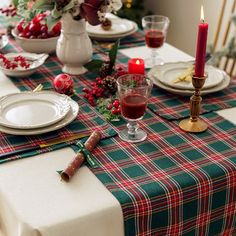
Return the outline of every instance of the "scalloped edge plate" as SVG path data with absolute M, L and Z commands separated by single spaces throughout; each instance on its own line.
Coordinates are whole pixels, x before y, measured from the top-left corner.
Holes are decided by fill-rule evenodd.
M 60 94 L 55 92 L 49 91 L 42 91 L 38 92 L 25 92 L 10 94 L 3 97 L 0 101 L 0 125 L 5 126 L 10 128 L 23 129 L 29 129 L 45 127 L 55 123 L 64 118 L 69 111 L 70 107 L 68 101 L 68 96 Z

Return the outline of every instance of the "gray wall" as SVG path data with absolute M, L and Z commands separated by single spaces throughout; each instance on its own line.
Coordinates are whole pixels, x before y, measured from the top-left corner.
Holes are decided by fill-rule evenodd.
M 173 45 L 194 56 L 195 52 L 197 33 L 198 24 L 200 16 L 200 12 L 201 4 L 204 3 L 205 19 L 209 26 L 208 43 L 211 43 L 213 41 L 218 19 L 219 14 L 222 3 L 222 0 L 145 0 L 147 9 L 151 10 L 155 13 L 165 15 L 169 17 L 171 22 L 167 37 L 167 42 Z M 227 0 L 228 5 L 234 0 Z

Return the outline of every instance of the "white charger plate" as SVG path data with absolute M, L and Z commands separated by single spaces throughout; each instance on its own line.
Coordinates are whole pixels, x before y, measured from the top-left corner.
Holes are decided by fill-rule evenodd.
M 110 18 L 108 19 L 112 21 L 111 29 L 107 30 L 104 30 L 101 26 L 101 25 L 94 26 L 87 23 L 86 28 L 87 32 L 90 34 L 100 36 L 110 36 L 123 34 L 129 32 L 134 29 L 134 25 L 133 22 L 126 19 L 116 18 Z
M 49 91 L 43 91 L 39 92 L 25 92 L 10 94 L 4 97 L 0 101 L 0 125 L 5 126 L 10 128 L 25 129 L 30 129 L 43 127 L 48 126 L 52 124 L 57 122 L 66 116 L 69 111 L 70 107 L 68 100 L 68 96 Z
M 189 90 L 174 88 L 164 85 L 166 84 L 161 83 L 159 79 L 155 78 L 157 77 L 152 74 L 153 71 L 151 70 L 148 75 L 155 85 L 171 93 L 183 96 L 189 96 L 193 95 L 194 90 Z M 221 83 L 214 87 L 207 89 L 205 89 L 201 90 L 201 95 L 204 95 L 220 91 L 228 87 L 230 83 L 230 77 L 223 71 L 221 72 L 224 74 L 224 78 Z
M 0 40 L 0 49 L 2 49 L 7 45 L 9 41 L 7 36 L 5 35 L 3 35 Z
M 167 86 L 177 89 L 194 90 L 194 88 L 191 82 L 189 82 L 181 81 L 177 83 L 173 83 L 173 81 L 189 67 L 193 63 L 189 62 L 177 62 L 175 63 L 167 63 L 162 66 L 156 66 L 152 68 L 152 73 L 156 78 L 160 80 L 161 83 L 166 85 Z M 215 67 L 208 65 L 206 65 L 205 70 L 208 76 L 205 82 L 203 89 L 208 89 L 214 87 L 218 85 L 222 82 L 224 78 L 224 74 L 223 71 Z
M 133 27 L 133 29 L 124 33 L 115 34 L 111 35 L 107 34 L 100 34 L 88 33 L 89 37 L 95 40 L 102 41 L 114 41 L 120 38 L 121 38 L 131 35 L 137 31 L 138 29 L 138 27 L 136 23 L 131 21 L 130 22 L 132 23 Z
M 6 58 L 11 59 L 17 56 L 22 56 L 26 58 L 31 64 L 29 68 L 25 69 L 21 68 L 11 69 L 7 69 L 2 65 L 4 64 L 0 63 L 0 69 L 5 75 L 13 77 L 25 77 L 30 75 L 34 73 L 45 61 L 48 57 L 48 54 L 39 54 L 23 52 L 19 52 L 21 53 L 9 53 L 4 55 Z
M 26 130 L 20 129 L 15 129 L 3 126 L 0 125 L 0 132 L 1 132 L 14 135 L 37 135 L 46 133 L 60 129 L 71 123 L 77 116 L 79 111 L 79 106 L 75 101 L 70 98 L 69 98 L 68 102 L 69 102 L 70 107 L 69 111 L 65 117 L 61 120 L 56 123 L 49 126 L 44 127 L 35 129 L 24 129 Z

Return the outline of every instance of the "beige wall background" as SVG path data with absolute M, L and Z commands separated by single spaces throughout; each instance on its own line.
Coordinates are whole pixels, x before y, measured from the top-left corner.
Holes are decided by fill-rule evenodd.
M 208 43 L 214 42 L 213 41 L 217 25 L 219 15 L 223 0 L 145 0 L 146 7 L 150 10 L 156 14 L 160 14 L 165 15 L 169 17 L 171 22 L 167 37 L 167 42 L 194 56 L 195 52 L 197 33 L 200 16 L 200 12 L 201 4 L 203 4 L 205 13 L 205 19 L 209 26 Z M 231 15 L 230 10 L 230 3 L 234 0 L 227 0 L 227 11 L 228 17 Z M 226 22 L 226 15 L 224 22 Z

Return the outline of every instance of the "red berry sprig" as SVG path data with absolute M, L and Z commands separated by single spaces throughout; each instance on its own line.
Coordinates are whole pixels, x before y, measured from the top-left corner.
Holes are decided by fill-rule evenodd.
M 22 56 L 17 56 L 10 60 L 6 58 L 3 54 L 0 54 L 0 59 L 3 63 L 3 66 L 7 69 L 13 69 L 13 70 L 19 67 L 27 69 L 30 67 L 30 64 L 26 62 L 26 58 Z
M 96 104 L 96 99 L 101 98 L 103 96 L 104 90 L 102 81 L 103 79 L 99 77 L 97 79 L 96 77 L 96 82 L 91 83 L 92 87 L 91 89 L 85 88 L 83 88 L 83 92 L 85 92 L 84 96 L 88 101 L 91 104 L 89 105 L 95 106 Z
M 6 16 L 8 17 L 12 17 L 16 16 L 17 12 L 17 8 L 13 5 L 11 3 L 8 7 L 0 8 L 0 13 L 1 13 Z
M 115 115 L 120 115 L 121 113 L 120 101 L 117 99 L 115 100 L 114 101 L 114 102 L 107 105 L 107 110 L 111 110 L 112 114 Z

